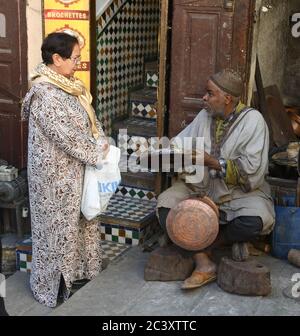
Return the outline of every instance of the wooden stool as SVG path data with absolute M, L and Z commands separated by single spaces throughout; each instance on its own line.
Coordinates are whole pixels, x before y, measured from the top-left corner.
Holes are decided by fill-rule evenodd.
M 271 293 L 271 287 L 270 272 L 268 268 L 262 264 L 253 260 L 246 261 L 242 262 L 237 262 L 230 259 L 226 257 L 223 257 L 219 266 L 218 269 L 217 283 L 223 290 L 228 292 L 233 293 L 244 295 L 255 296 L 265 296 Z

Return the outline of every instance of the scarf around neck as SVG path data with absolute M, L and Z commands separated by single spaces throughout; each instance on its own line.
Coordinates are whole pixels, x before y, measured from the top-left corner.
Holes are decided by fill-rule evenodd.
M 45 65 L 46 64 L 41 63 L 36 67 L 32 76 L 31 75 L 32 85 L 43 82 L 48 82 L 53 84 L 61 89 L 66 92 L 72 95 L 77 97 L 80 103 L 85 110 L 88 115 L 90 121 L 92 134 L 95 139 L 98 139 L 100 135 L 96 125 L 96 115 L 94 110 L 91 104 L 92 100 L 92 97 L 88 90 L 85 87 L 83 82 L 77 78 L 73 78 L 69 79 L 66 77 L 57 73 Z

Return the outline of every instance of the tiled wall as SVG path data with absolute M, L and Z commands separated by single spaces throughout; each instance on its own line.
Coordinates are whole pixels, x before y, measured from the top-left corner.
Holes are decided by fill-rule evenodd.
M 101 33 L 101 26 L 103 23 L 98 22 L 97 44 L 97 114 L 107 135 L 111 134 L 112 122 L 116 117 L 125 116 L 128 112 L 128 90 L 143 83 L 144 79 L 144 59 L 147 58 L 157 57 L 158 47 L 159 14 L 159 0 L 128 0 L 116 15 L 111 19 Z M 109 13 L 113 13 L 112 8 Z

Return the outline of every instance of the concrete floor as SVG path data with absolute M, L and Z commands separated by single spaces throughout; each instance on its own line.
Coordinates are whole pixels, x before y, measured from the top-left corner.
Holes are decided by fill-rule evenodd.
M 287 261 L 276 259 L 268 255 L 263 255 L 255 258 L 267 266 L 271 272 L 272 293 L 267 297 L 249 297 L 226 293 L 214 282 L 203 287 L 189 291 L 181 291 L 180 286 L 181 282 L 146 282 L 143 277 L 144 267 L 150 253 L 143 253 L 140 247 L 132 247 L 124 254 L 110 264 L 99 276 L 76 292 L 68 301 L 53 309 L 42 306 L 33 299 L 28 286 L 29 276 L 25 273 L 17 272 L 7 280 L 7 286 L 6 309 L 10 315 L 41 315 L 72 316 L 76 315 L 87 316 L 116 316 L 120 315 L 127 316 L 197 316 L 218 315 L 225 316 L 229 315 L 244 316 L 262 315 L 267 316 L 300 315 L 300 298 L 289 298 L 283 294 L 283 290 L 296 284 L 291 279 L 294 273 L 299 273 L 300 282 L 300 269 L 292 266 Z

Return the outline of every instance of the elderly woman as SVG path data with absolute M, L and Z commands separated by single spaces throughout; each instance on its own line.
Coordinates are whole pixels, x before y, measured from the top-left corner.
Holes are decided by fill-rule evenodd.
M 65 33 L 52 33 L 46 37 L 41 48 L 42 52 L 43 63 L 37 66 L 33 78 L 32 87 L 24 99 L 22 111 L 24 119 L 29 119 L 28 153 L 28 175 L 31 217 L 33 256 L 30 283 L 34 297 L 41 303 L 50 307 L 56 307 L 59 291 L 65 300 L 69 297 L 72 284 L 75 280 L 92 279 L 101 271 L 102 263 L 102 252 L 100 242 L 100 234 L 96 220 L 88 222 L 80 217 L 80 205 L 85 164 L 94 166 L 101 165 L 101 161 L 107 153 L 109 145 L 101 145 L 104 135 L 91 104 L 91 97 L 85 88 L 82 82 L 74 77 L 76 66 L 80 59 L 80 47 L 78 41 L 75 37 Z

